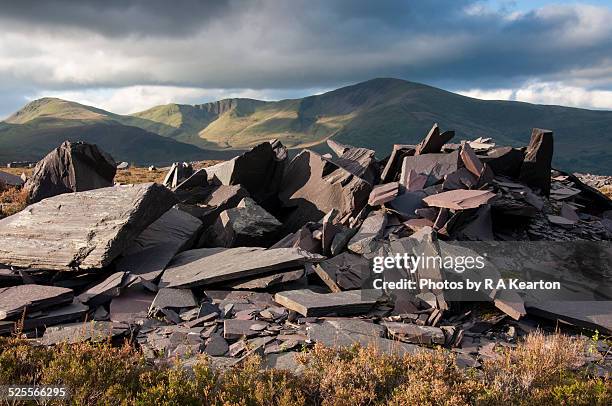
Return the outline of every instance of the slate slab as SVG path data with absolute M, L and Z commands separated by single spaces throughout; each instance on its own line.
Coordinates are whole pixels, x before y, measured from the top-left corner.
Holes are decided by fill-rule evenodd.
M 112 299 L 110 306 L 110 319 L 115 322 L 121 322 L 132 323 L 135 319 L 146 317 L 152 302 L 155 297 L 155 294 L 145 290 L 140 286 L 134 286 L 123 290 L 120 295 Z
M 92 307 L 94 307 L 109 301 L 114 297 L 119 295 L 123 282 L 128 274 L 125 272 L 116 272 L 101 282 L 81 293 L 78 297 L 79 301 Z
M 150 225 L 126 248 L 116 266 L 118 270 L 127 271 L 148 281 L 156 280 L 171 260 L 178 252 L 191 247 L 202 225 L 202 221 L 195 217 L 177 208 L 172 208 Z
M 55 326 L 47 328 L 43 336 L 39 341 L 44 345 L 54 345 L 62 343 L 72 344 L 85 341 L 100 342 L 107 340 L 110 338 L 124 334 L 126 330 L 125 326 L 117 325 L 109 321 L 93 321 L 84 323 L 74 323 Z
M 73 300 L 73 291 L 70 289 L 59 287 L 29 284 L 10 287 L 0 289 L 0 320 L 10 319 L 14 319 L 22 316 L 23 312 L 30 313 L 47 307 L 69 303 Z
M 77 269 L 103 268 L 122 253 L 126 248 L 142 231 L 171 207 L 175 202 L 174 196 L 168 189 L 161 185 L 150 183 L 119 186 L 56 196 L 32 205 L 12 216 L 0 220 L 0 263 L 13 266 L 66 271 Z
M 21 186 L 25 183 L 21 177 L 8 173 L 1 171 L 0 172 L 0 183 L 11 186 Z
M 332 348 L 344 348 L 351 347 L 358 344 L 364 347 L 373 347 L 381 353 L 397 355 L 414 354 L 420 351 L 426 351 L 418 346 L 384 338 L 382 336 L 386 328 L 365 321 L 355 320 L 347 319 L 349 320 L 335 320 L 325 321 L 320 324 L 310 324 L 308 327 L 308 339 Z
M 313 268 L 316 273 L 332 292 L 340 292 L 344 290 L 360 289 L 370 273 L 369 261 L 361 256 L 347 252 L 343 252 L 335 257 L 325 260 L 317 264 Z
M 428 206 L 447 208 L 457 210 L 462 210 L 476 208 L 487 203 L 497 195 L 495 193 L 485 190 L 477 190 L 457 189 L 425 197 L 423 200 Z
M 429 185 L 443 179 L 447 175 L 456 171 L 463 165 L 460 159 L 458 150 L 450 153 L 430 153 L 423 155 L 408 156 L 403 159 L 401 173 L 408 173 L 410 170 L 414 170 L 417 174 L 423 174 L 428 175 L 431 179 L 427 181 Z
M 382 237 L 387 222 L 387 218 L 385 213 L 381 211 L 372 212 L 364 221 L 359 230 L 351 239 L 348 244 L 348 249 L 353 252 L 359 254 L 370 253 L 376 244 L 376 240 Z
M 612 301 L 567 301 L 552 300 L 539 302 L 533 301 L 524 303 L 528 314 L 554 320 L 562 320 L 574 325 L 591 329 L 596 329 L 605 334 L 612 334 Z
M 189 250 L 177 255 L 161 276 L 160 286 L 167 287 L 189 287 L 206 285 L 214 283 L 239 279 L 285 269 L 289 269 L 322 259 L 319 255 L 310 253 L 298 248 L 283 248 L 267 249 L 256 247 L 240 247 L 227 249 L 219 248 Z
M 246 278 L 228 282 L 222 284 L 224 287 L 238 290 L 247 289 L 265 289 L 298 281 L 303 279 L 305 275 L 305 271 L 303 267 L 292 270 L 282 271 L 264 275 Z
M 190 289 L 182 289 L 162 288 L 157 293 L 151 305 L 151 312 L 157 310 L 168 309 L 189 308 L 198 306 L 198 302 Z
M 329 315 L 347 315 L 364 313 L 370 310 L 375 304 L 377 299 L 380 295 L 375 292 L 356 290 L 325 294 L 317 293 L 308 289 L 278 292 L 274 296 L 274 301 L 289 309 L 297 312 L 306 317 L 313 317 Z
M 24 331 L 28 331 L 58 324 L 70 322 L 78 320 L 83 320 L 87 314 L 89 307 L 75 300 L 71 303 L 60 307 L 55 307 L 51 309 L 46 309 L 38 312 L 36 317 L 26 317 L 20 327 Z M 17 321 L 0 321 L 0 334 L 9 334 L 15 331 Z
M 421 326 L 409 323 L 393 322 L 384 322 L 383 324 L 387 329 L 390 335 L 398 340 L 410 343 L 430 345 L 435 344 L 443 345 L 445 342 L 445 336 L 443 330 L 437 327 L 427 326 Z
M 262 323 L 251 320 L 225 319 L 223 324 L 224 330 L 223 337 L 226 339 L 233 340 L 238 339 L 242 337 L 254 337 L 258 335 L 260 330 L 250 328 Z

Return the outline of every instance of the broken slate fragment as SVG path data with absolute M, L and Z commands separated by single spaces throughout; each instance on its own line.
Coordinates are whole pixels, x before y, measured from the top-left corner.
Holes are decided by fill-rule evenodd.
M 119 295 L 123 282 L 127 274 L 126 272 L 118 272 L 111 275 L 100 283 L 88 289 L 78 296 L 78 300 L 82 303 L 89 305 L 92 308 L 109 301 L 114 297 Z
M 364 180 L 372 185 L 376 183 L 380 173 L 378 163 L 375 156 L 375 151 L 368 149 L 349 146 L 345 146 L 346 148 L 344 152 L 336 158 L 332 158 L 331 161 L 356 176 Z
M 28 284 L 4 288 L 0 288 L 0 320 L 11 319 L 21 317 L 24 312 L 28 314 L 41 309 L 44 309 L 51 306 L 69 303 L 73 300 L 73 290 L 60 287 Z
M 365 313 L 373 307 L 379 296 L 376 292 L 358 290 L 346 291 L 337 293 L 321 294 L 308 289 L 303 289 L 276 293 L 274 296 L 275 301 L 288 309 L 296 311 L 306 317 L 313 317 L 329 315 L 348 315 Z
M 251 276 L 262 275 L 274 271 L 289 269 L 322 259 L 322 257 L 297 248 L 285 248 L 265 249 L 257 247 L 237 247 L 239 248 L 222 249 L 218 248 L 190 250 L 177 255 L 161 277 L 160 286 L 167 287 L 189 287 L 205 285 L 214 283 L 239 279 Z
M 475 190 L 457 189 L 432 195 L 424 198 L 423 201 L 430 206 L 460 210 L 475 208 L 487 203 L 494 197 L 496 196 L 495 193 L 485 190 Z
M 390 183 L 375 186 L 370 194 L 368 202 L 369 206 L 379 206 L 392 200 L 396 198 L 398 194 L 399 190 L 399 182 L 392 182 Z
M 347 252 L 344 252 L 334 257 L 326 260 L 319 263 L 313 267 L 316 273 L 332 292 L 340 292 L 344 290 L 350 290 L 362 288 L 364 282 L 369 275 L 370 271 L 369 261 L 361 256 Z
M 386 213 L 379 211 L 372 213 L 365 219 L 358 232 L 351 239 L 348 244 L 348 249 L 353 252 L 358 254 L 362 254 L 370 252 L 375 248 L 376 240 L 382 237 L 387 222 Z
M 127 247 L 142 231 L 171 207 L 176 202 L 172 192 L 162 185 L 151 183 L 119 186 L 82 192 L 65 194 L 45 199 L 12 216 L 0 220 L 0 263 L 26 268 L 30 267 L 51 270 L 65 270 L 103 268 L 122 253 Z
M 189 308 L 198 306 L 198 302 L 190 289 L 182 289 L 162 288 L 157 293 L 150 307 L 150 314 L 157 310 L 168 309 Z
M 428 178 L 427 175 L 419 174 L 414 170 L 410 168 L 404 166 L 401 168 L 407 172 L 402 171 L 399 182 L 402 187 L 407 191 L 415 191 L 422 190 L 427 182 Z
M 229 346 L 226 340 L 222 336 L 215 334 L 206 341 L 206 346 L 203 352 L 211 356 L 222 356 L 226 354 L 229 350 Z
M 264 245 L 267 246 L 282 225 L 277 219 L 257 204 L 253 199 L 246 197 L 241 200 L 237 207 L 228 209 L 220 213 L 219 217 L 212 227 L 205 231 L 206 235 L 204 237 L 208 242 L 207 246 L 216 247 L 259 246 Z
M 443 345 L 445 342 L 445 336 L 443 330 L 439 328 L 430 326 L 421 326 L 409 323 L 393 322 L 384 322 L 383 324 L 387 329 L 391 336 L 401 341 L 416 344 L 422 344 L 429 345 L 436 344 Z

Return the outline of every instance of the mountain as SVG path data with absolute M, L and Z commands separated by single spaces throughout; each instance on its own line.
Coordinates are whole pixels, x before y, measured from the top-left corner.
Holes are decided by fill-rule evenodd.
M 77 103 L 54 98 L 43 98 L 30 103 L 0 124 L 0 162 L 19 161 L 36 161 L 65 140 L 84 141 L 97 144 L 112 155 L 118 161 L 126 161 L 144 165 L 148 164 L 163 165 L 179 160 L 195 160 L 210 159 L 214 158 L 209 152 L 190 144 L 186 144 L 125 123 L 122 116 L 99 109 Z M 234 155 L 228 152 L 226 156 Z M 214 156 L 220 155 L 215 151 Z
M 156 107 L 128 116 L 115 114 L 98 109 L 56 99 L 43 99 L 33 102 L 5 121 L 10 124 L 29 125 L 42 121 L 47 129 L 49 119 L 60 120 L 54 127 L 81 122 L 110 123 L 141 129 L 173 141 L 206 149 L 209 155 L 230 154 L 232 149 L 244 149 L 275 137 L 291 148 L 310 147 L 322 151 L 325 139 L 332 138 L 341 142 L 375 149 L 380 158 L 388 154 L 394 142 L 408 144 L 419 142 L 435 121 L 444 129 L 455 129 L 458 138 L 492 137 L 501 144 L 527 145 L 532 127 L 550 128 L 555 132 L 555 165 L 560 169 L 608 174 L 612 172 L 612 112 L 504 101 L 490 101 L 471 98 L 429 86 L 397 79 L 382 78 L 364 82 L 309 97 L 271 102 L 248 99 L 229 99 L 197 105 L 170 104 Z M 0 129 L 0 147 L 2 147 L 2 133 Z

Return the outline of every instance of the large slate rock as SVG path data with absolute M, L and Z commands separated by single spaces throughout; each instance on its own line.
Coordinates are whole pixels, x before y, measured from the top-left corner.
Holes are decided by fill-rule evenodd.
M 366 204 L 372 188 L 371 184 L 331 161 L 312 151 L 304 150 L 293 159 L 286 170 L 279 195 L 281 201 L 284 207 L 291 211 L 283 221 L 286 232 L 294 232 L 310 221 L 318 221 L 332 209 L 338 210 L 337 218 L 339 223 L 360 211 Z
M 145 229 L 129 246 L 123 253 L 116 266 L 118 270 L 128 271 L 133 275 L 137 275 L 146 281 L 153 281 L 158 278 L 168 264 L 177 253 L 185 249 L 191 248 L 194 241 L 202 225 L 202 221 L 183 211 L 172 208 Z
M 0 172 L 0 185 L 5 184 L 3 185 L 14 186 L 21 186 L 25 183 L 21 177 L 8 173 L 1 171 Z
M 551 186 L 551 177 L 550 173 L 551 169 L 553 154 L 553 131 L 534 128 L 532 131 L 531 140 L 526 152 L 525 158 L 522 164 L 520 174 L 520 179 L 532 188 L 537 189 L 544 195 L 549 195 Z
M 284 269 L 293 269 L 306 263 L 320 260 L 324 257 L 296 248 L 287 248 L 265 249 L 257 247 L 239 247 L 230 249 L 216 248 L 191 250 L 178 254 L 164 272 L 161 278 L 160 286 L 167 287 L 192 287 L 244 278 Z
M 46 198 L 69 192 L 77 192 L 112 186 L 116 170 L 116 164 L 112 157 L 95 145 L 82 142 L 71 143 L 70 141 L 66 141 L 52 151 L 36 165 L 33 174 L 23 187 L 27 190 L 29 202 L 34 203 Z
M 171 207 L 175 202 L 174 194 L 162 185 L 148 183 L 146 184 L 119 186 L 56 196 L 37 203 L 12 216 L 0 220 L 0 263 L 20 267 L 31 267 L 50 270 L 67 270 L 101 268 L 106 266 L 123 252 L 136 236 Z
M 221 212 L 213 226 L 207 230 L 203 237 L 208 246 L 217 247 L 256 246 L 269 245 L 274 239 L 275 235 L 282 225 L 277 219 L 260 206 L 252 199 L 247 197 L 242 199 L 240 203 L 235 208 L 231 208 Z
M 454 137 L 454 131 L 447 131 L 440 133 L 439 127 L 436 122 L 432 127 L 427 135 L 423 141 L 418 145 L 416 147 L 415 155 L 420 155 L 440 152 L 444 144 Z
M 287 150 L 277 139 L 257 145 L 251 150 L 228 161 L 206 168 L 209 179 L 216 178 L 223 185 L 240 185 L 246 189 L 254 200 L 268 210 L 274 207 L 277 203 L 277 196 L 287 157 Z
M 440 180 L 442 180 L 445 176 L 455 172 L 463 165 L 459 155 L 459 151 L 454 151 L 450 153 L 428 153 L 424 155 L 406 156 L 402 163 L 401 173 L 405 174 L 412 170 L 419 174 L 424 174 L 429 176 L 428 185 L 435 183 Z
M 0 320 L 13 319 L 21 316 L 23 312 L 30 313 L 47 307 L 71 302 L 74 296 L 72 289 L 51 286 L 47 286 L 31 284 L 28 284 L 5 288 L 0 288 Z

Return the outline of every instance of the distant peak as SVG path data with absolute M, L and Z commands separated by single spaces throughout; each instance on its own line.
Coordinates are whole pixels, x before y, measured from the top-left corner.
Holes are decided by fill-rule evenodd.
M 32 120 L 40 118 L 51 118 L 75 120 L 95 120 L 107 117 L 111 114 L 103 110 L 88 106 L 75 102 L 53 97 L 44 97 L 31 101 L 18 111 L 6 119 L 5 122 L 15 124 L 23 124 Z

